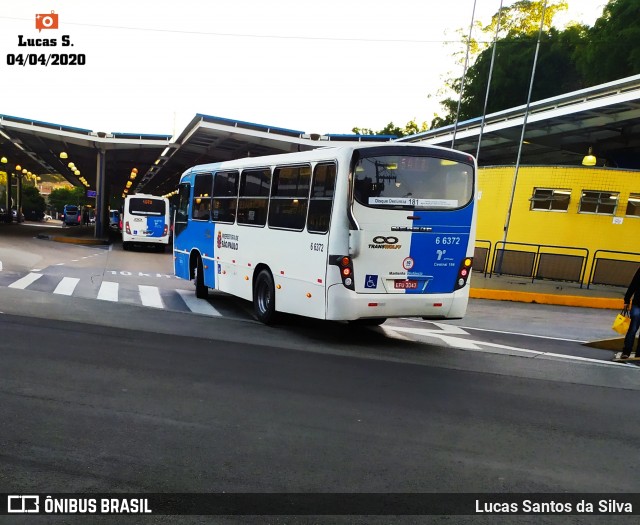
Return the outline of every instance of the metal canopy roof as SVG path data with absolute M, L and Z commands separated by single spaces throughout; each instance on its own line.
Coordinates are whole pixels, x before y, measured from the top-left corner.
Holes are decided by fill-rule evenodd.
M 6 170 L 11 173 L 17 164 L 36 174 L 60 174 L 75 186 L 81 184 L 68 165 L 71 161 L 89 183 L 91 189 L 96 189 L 97 155 L 101 150 L 105 152 L 106 189 L 120 194 L 133 168 L 137 167 L 140 172 L 152 164 L 170 143 L 170 136 L 162 135 L 148 135 L 124 133 L 106 133 L 4 115 L 0 115 L 0 150 L 8 161 Z M 62 160 L 59 154 L 64 151 L 68 158 Z
M 96 189 L 97 153 L 105 150 L 105 197 L 119 197 L 132 169 L 138 168 L 138 176 L 131 190 L 162 195 L 174 190 L 182 172 L 190 166 L 239 158 L 290 152 L 349 143 L 394 140 L 394 136 L 322 135 L 205 115 L 198 113 L 173 142 L 170 136 L 127 133 L 105 133 L 0 114 L 0 154 L 8 158 L 8 167 L 19 164 L 34 173 L 60 173 L 75 185 L 80 184 L 66 164 L 73 161 L 92 188 Z M 600 165 L 640 169 L 640 74 L 613 82 L 532 103 L 529 108 L 521 160 L 522 164 L 579 165 L 590 146 Z M 455 131 L 455 148 L 475 155 L 479 136 L 482 127 L 482 143 L 479 158 L 479 165 L 515 165 L 526 107 L 521 106 L 486 116 L 483 127 L 481 117 L 398 140 L 407 142 L 425 141 L 430 144 L 450 146 Z M 68 159 L 59 159 L 60 151 L 68 153 Z
M 528 114 L 521 157 L 521 164 L 554 165 L 579 165 L 591 146 L 600 166 L 640 169 L 640 74 L 628 78 L 532 103 Z M 526 106 L 520 106 L 485 116 L 479 160 L 479 165 L 515 165 L 523 127 Z M 483 119 L 477 118 L 449 126 L 432 130 L 398 140 L 411 142 L 422 141 L 435 145 L 450 146 L 455 132 L 455 148 L 475 155 Z
M 224 161 L 247 157 L 254 157 L 314 149 L 319 147 L 334 146 L 339 143 L 388 141 L 397 137 L 383 136 L 351 135 L 330 135 L 308 134 L 302 131 L 264 125 L 212 116 L 197 114 L 162 158 L 158 165 L 149 170 L 141 180 L 135 190 L 155 194 L 166 194 L 175 189 L 183 172 L 189 167 L 200 164 Z

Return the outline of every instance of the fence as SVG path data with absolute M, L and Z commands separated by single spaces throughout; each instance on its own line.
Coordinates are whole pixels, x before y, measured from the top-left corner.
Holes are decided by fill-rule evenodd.
M 485 277 L 488 269 L 489 257 L 491 252 L 492 242 L 485 240 L 476 240 L 476 245 L 474 251 L 474 255 L 472 268 L 474 272 L 484 273 Z M 478 243 L 485 243 L 489 246 L 477 246 Z
M 532 282 L 536 279 L 544 279 L 577 282 L 582 287 L 589 257 L 589 251 L 585 248 L 534 244 L 498 241 L 495 246 L 492 259 L 491 273 L 513 275 L 531 278 Z
M 594 255 L 589 276 L 588 288 L 590 284 L 603 284 L 627 287 L 631 281 L 640 263 L 640 253 L 624 252 L 605 250 L 597 250 Z M 635 257 L 638 260 L 634 260 L 606 257 L 601 257 L 600 254 L 604 254 Z
M 585 283 L 588 287 L 592 284 L 597 284 L 627 287 L 640 265 L 640 253 L 605 250 L 596 250 L 593 255 L 588 276 L 585 281 L 587 267 L 590 256 L 588 248 L 497 241 L 491 254 L 492 242 L 485 240 L 477 240 L 474 255 L 473 271 L 486 274 L 509 275 L 531 278 L 532 282 L 537 279 L 577 282 L 582 288 Z

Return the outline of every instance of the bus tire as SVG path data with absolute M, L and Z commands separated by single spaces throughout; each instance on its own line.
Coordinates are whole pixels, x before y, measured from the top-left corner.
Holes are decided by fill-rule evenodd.
M 365 319 L 361 319 L 350 321 L 349 320 L 349 324 L 353 326 L 377 326 L 381 325 L 386 322 L 387 318 L 367 318 Z
M 275 302 L 275 287 L 271 273 L 266 269 L 259 272 L 254 284 L 253 297 L 254 313 L 258 321 L 268 325 L 273 323 L 276 317 Z
M 204 299 L 208 297 L 208 288 L 205 286 L 204 281 L 203 266 L 202 261 L 199 256 L 197 259 L 197 264 L 195 270 L 195 275 L 194 279 L 195 283 L 195 291 L 196 297 L 200 299 Z
M 122 245 L 124 251 L 126 251 L 130 250 L 130 243 L 128 242 L 123 242 Z

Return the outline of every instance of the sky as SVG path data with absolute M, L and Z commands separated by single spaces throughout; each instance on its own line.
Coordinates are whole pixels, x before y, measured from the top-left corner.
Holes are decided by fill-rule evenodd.
M 486 23 L 499 8 L 500 0 L 398 0 L 387 2 L 368 0 L 323 0 L 319 3 L 301 0 L 109 0 L 2 0 L 0 16 L 0 114 L 100 131 L 171 135 L 179 134 L 197 113 L 314 133 L 351 133 L 353 127 L 381 129 L 391 121 L 401 127 L 411 120 L 430 122 L 436 113 L 443 114 L 438 102 L 445 79 L 462 75 L 462 66 L 452 57 L 461 47 L 458 29 L 467 34 L 475 4 L 475 18 Z M 592 25 L 601 14 L 607 0 L 568 0 L 570 12 L 557 19 L 557 26 L 572 20 Z M 84 65 L 54 65 L 55 55 L 65 55 L 58 60 L 84 60 Z M 50 62 L 20 65 L 19 60 L 28 56 Z M 53 16 L 36 21 L 36 14 L 57 15 L 57 27 L 47 27 L 56 21 Z

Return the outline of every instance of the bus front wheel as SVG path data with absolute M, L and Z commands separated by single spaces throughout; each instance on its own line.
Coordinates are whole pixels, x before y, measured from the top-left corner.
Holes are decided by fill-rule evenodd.
M 262 270 L 258 275 L 255 282 L 253 296 L 254 312 L 257 319 L 267 325 L 272 324 L 276 318 L 275 303 L 275 286 L 270 272 L 266 270 Z
M 208 288 L 206 287 L 204 282 L 203 265 L 202 260 L 198 256 L 194 279 L 195 283 L 195 293 L 197 298 L 203 299 L 208 297 Z

